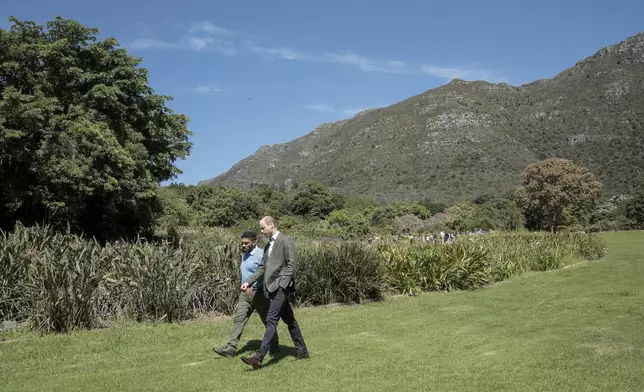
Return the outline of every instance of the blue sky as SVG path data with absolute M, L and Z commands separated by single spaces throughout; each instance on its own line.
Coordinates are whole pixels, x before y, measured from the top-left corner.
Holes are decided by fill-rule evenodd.
M 603 47 L 618 42 L 643 30 L 644 0 L 585 1 L 569 0 L 457 0 L 447 1 L 399 0 L 395 1 L 337 0 L 314 1 L 302 0 L 171 1 L 117 0 L 108 1 L 74 0 L 2 0 L 0 27 L 6 28 L 9 15 L 42 23 L 58 15 L 101 29 L 101 35 L 114 37 L 133 54 L 143 58 L 151 86 L 159 93 L 174 96 L 171 108 L 190 117 L 194 144 L 191 156 L 177 165 L 184 171 L 176 181 L 192 184 L 219 174 L 263 145 L 286 142 L 309 132 L 321 123 L 343 119 L 362 109 L 389 105 L 447 82 L 453 77 L 519 84 L 553 76 Z

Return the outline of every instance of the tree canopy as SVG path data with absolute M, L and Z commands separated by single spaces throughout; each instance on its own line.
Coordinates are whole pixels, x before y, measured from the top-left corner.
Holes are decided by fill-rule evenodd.
M 294 215 L 299 215 L 311 218 L 318 218 L 325 219 L 332 211 L 342 209 L 346 201 L 342 195 L 330 192 L 327 188 L 318 182 L 309 182 L 306 186 L 295 195 L 291 203 L 291 210 Z
M 574 219 L 581 220 L 594 209 L 601 192 L 601 185 L 589 170 L 566 159 L 551 158 L 528 165 L 521 175 L 523 179 L 523 187 L 525 191 L 524 208 L 528 225 L 535 229 L 547 228 L 554 231 L 568 220 Z
M 156 191 L 160 182 L 174 178 L 181 171 L 174 165 L 177 159 L 185 158 L 190 153 L 188 118 L 169 109 L 165 104 L 171 97 L 159 95 L 148 85 L 147 70 L 139 66 L 142 59 L 128 55 L 114 38 L 98 39 L 98 29 L 86 27 L 77 22 L 58 17 L 42 26 L 32 22 L 10 18 L 11 26 L 8 30 L 0 29 L 0 221 L 3 229 L 11 229 L 17 220 L 24 223 L 47 222 L 61 228 L 69 224 L 71 229 L 104 239 L 138 234 L 150 229 L 159 205 Z

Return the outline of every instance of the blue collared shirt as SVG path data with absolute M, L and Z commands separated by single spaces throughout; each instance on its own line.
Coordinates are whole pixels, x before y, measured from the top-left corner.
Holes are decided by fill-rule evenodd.
M 251 275 L 256 272 L 261 261 L 263 257 L 264 251 L 260 247 L 256 247 L 250 252 L 242 254 L 242 260 L 240 268 L 242 283 L 247 282 Z M 261 279 L 253 284 L 253 288 L 257 289 L 261 284 Z

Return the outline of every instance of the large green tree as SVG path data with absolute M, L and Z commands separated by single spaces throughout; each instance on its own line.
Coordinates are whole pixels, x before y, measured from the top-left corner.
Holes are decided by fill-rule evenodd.
M 523 187 L 525 191 L 525 197 L 523 204 L 528 226 L 534 229 L 542 229 L 546 228 L 552 231 L 556 231 L 558 227 L 568 222 L 582 220 L 589 215 L 595 206 L 601 193 L 602 185 L 595 178 L 592 172 L 585 168 L 565 159 L 551 158 L 528 165 L 521 175 L 523 179 Z
M 173 178 L 180 172 L 175 165 L 176 160 L 187 156 L 190 151 L 188 120 L 186 116 L 175 114 L 165 104 L 171 97 L 157 95 L 148 84 L 146 69 L 139 66 L 141 59 L 129 55 L 114 38 L 98 39 L 98 29 L 88 28 L 77 22 L 58 17 L 42 26 L 32 22 L 10 18 L 11 26 L 8 30 L 0 29 L 0 220 L 3 229 L 9 229 L 18 221 L 25 223 L 48 222 L 59 227 L 70 225 L 71 229 L 104 239 L 138 234 L 150 229 L 158 205 L 156 191 L 160 182 Z
M 340 194 L 330 192 L 327 188 L 318 182 L 310 182 L 294 196 L 290 206 L 291 212 L 295 215 L 304 216 L 310 218 L 318 218 L 325 219 L 332 211 L 342 209 L 346 203 L 346 199 Z
M 212 227 L 230 227 L 241 221 L 251 219 L 258 219 L 263 212 L 260 206 L 260 201 L 258 197 L 250 192 L 246 192 L 238 189 L 232 188 L 213 186 L 192 186 L 188 188 L 186 200 L 189 206 L 195 210 L 198 214 L 199 224 Z

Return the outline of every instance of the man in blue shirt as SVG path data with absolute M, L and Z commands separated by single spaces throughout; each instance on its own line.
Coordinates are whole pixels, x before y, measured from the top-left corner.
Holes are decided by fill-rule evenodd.
M 265 326 L 269 307 L 269 303 L 264 294 L 262 287 L 262 282 L 258 281 L 245 292 L 240 293 L 233 322 L 233 328 L 229 342 L 225 346 L 212 348 L 218 354 L 225 357 L 234 357 L 237 352 L 239 342 L 245 326 L 255 309 Z M 257 247 L 257 234 L 251 231 L 245 231 L 241 237 L 241 242 L 243 254 L 240 266 L 241 278 L 242 283 L 247 281 L 250 276 L 255 273 L 263 257 L 264 250 Z M 274 355 L 278 350 L 278 339 L 277 334 L 271 345 L 271 354 Z

